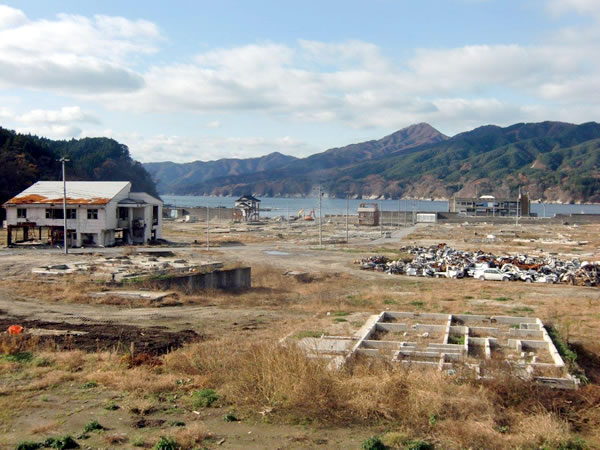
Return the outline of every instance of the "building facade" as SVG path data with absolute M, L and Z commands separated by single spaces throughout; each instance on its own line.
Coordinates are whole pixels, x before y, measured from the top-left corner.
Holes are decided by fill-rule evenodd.
M 162 237 L 162 201 L 146 193 L 140 192 L 131 192 L 131 182 L 66 181 L 67 245 L 74 247 L 89 246 L 111 246 L 118 243 L 135 244 L 142 244 Z M 39 181 L 2 205 L 6 210 L 7 242 L 10 246 L 20 230 L 22 240 L 37 239 L 41 241 L 47 240 L 51 244 L 63 242 L 64 219 L 63 206 L 63 183 L 59 181 Z
M 252 221 L 256 221 L 260 219 L 260 200 L 251 195 L 245 195 L 235 200 L 233 212 L 233 220 L 236 222 Z
M 360 203 L 358 210 L 358 221 L 359 225 L 375 226 L 379 225 L 380 216 L 380 212 L 377 203 Z
M 519 197 L 510 199 L 498 199 L 490 195 L 486 195 L 476 198 L 456 197 L 452 197 L 449 203 L 449 212 L 467 216 L 511 217 L 522 216 L 530 216 L 530 201 L 527 194 L 520 194 Z

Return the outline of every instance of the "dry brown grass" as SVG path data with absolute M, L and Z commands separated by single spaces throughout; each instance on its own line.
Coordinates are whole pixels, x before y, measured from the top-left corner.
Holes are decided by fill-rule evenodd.
M 212 437 L 205 425 L 200 422 L 195 422 L 187 425 L 173 434 L 173 437 L 180 446 L 184 449 L 188 449 L 197 448 L 198 445 L 203 443 L 206 439 Z
M 20 280 L 8 279 L 3 281 L 4 287 L 13 291 L 16 297 L 34 298 L 50 302 L 81 303 L 91 303 L 89 295 L 92 292 L 99 289 L 98 285 L 92 282 L 88 276 L 82 275 L 65 275 L 63 280 L 68 282 L 47 283 L 32 279 L 28 280 Z
M 28 352 L 39 348 L 40 344 L 40 338 L 37 336 L 30 336 L 25 334 L 13 335 L 2 333 L 0 336 L 0 354 L 9 355 L 14 355 L 19 353 Z
M 112 445 L 120 445 L 125 443 L 129 440 L 128 439 L 125 433 L 121 434 L 120 434 L 114 433 L 116 434 L 108 434 L 104 436 L 104 440 L 107 444 Z
M 307 359 L 296 347 L 282 347 L 276 344 L 221 341 L 219 342 L 194 344 L 166 356 L 163 370 L 192 378 L 196 386 L 214 388 L 229 403 L 253 413 L 264 410 L 284 421 L 315 421 L 324 424 L 368 424 L 389 423 L 409 429 L 416 436 L 425 436 L 444 444 L 442 448 L 459 448 L 470 447 L 501 448 L 509 446 L 524 446 L 533 440 L 541 445 L 553 446 L 574 438 L 573 430 L 594 438 L 600 426 L 600 414 L 590 391 L 566 392 L 544 389 L 509 377 L 487 385 L 466 378 L 461 382 L 435 371 L 411 371 L 398 369 L 382 362 L 357 360 L 345 370 L 337 372 L 328 370 L 321 361 Z M 552 433 L 533 431 L 553 428 Z
M 147 398 L 134 398 L 130 399 L 127 405 L 127 409 L 134 414 L 145 416 L 153 412 L 157 409 L 158 405 L 157 401 L 155 399 Z
M 49 422 L 40 424 L 33 426 L 28 430 L 32 434 L 47 434 L 47 433 L 56 431 L 58 429 L 59 425 L 56 421 L 51 421 L 53 422 Z

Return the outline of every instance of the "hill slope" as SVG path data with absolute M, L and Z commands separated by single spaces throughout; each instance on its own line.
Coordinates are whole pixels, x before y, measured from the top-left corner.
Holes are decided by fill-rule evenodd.
M 263 162 L 252 171 L 252 164 L 261 159 L 231 160 L 222 160 L 210 162 L 197 162 L 185 164 L 163 163 L 148 163 L 144 165 L 158 182 L 159 190 L 165 193 L 187 194 L 212 193 L 219 195 L 241 195 L 245 193 L 246 183 L 270 181 L 274 183 L 257 187 L 265 195 L 276 195 L 305 194 L 311 190 L 314 180 L 320 178 L 325 171 L 336 170 L 364 161 L 372 160 L 395 154 L 425 144 L 430 144 L 444 141 L 448 138 L 427 124 L 421 123 L 403 129 L 379 140 L 374 140 L 332 149 L 300 159 L 293 158 L 276 153 L 263 158 L 271 157 L 271 160 Z M 239 179 L 243 184 L 239 189 L 232 188 Z M 243 170 L 231 171 L 232 166 Z M 274 161 L 272 155 L 279 155 Z
M 455 193 L 468 196 L 485 193 L 501 196 L 515 195 L 519 187 L 529 192 L 532 198 L 568 202 L 573 201 L 600 202 L 600 125 L 594 122 L 578 125 L 559 122 L 516 124 L 508 127 L 486 126 L 435 142 L 412 146 L 371 155 L 369 160 L 340 167 L 321 165 L 321 170 L 301 169 L 310 158 L 327 154 L 327 152 L 297 161 L 281 169 L 232 177 L 215 178 L 183 189 L 181 193 L 194 194 L 210 193 L 220 195 L 238 195 L 249 192 L 259 195 L 277 196 L 292 195 L 307 195 L 320 183 L 331 196 L 344 197 L 346 192 L 359 197 L 391 197 L 448 198 Z M 356 145 L 368 152 L 376 141 Z
M 104 138 L 86 138 L 78 140 L 56 141 L 29 135 L 23 135 L 0 127 L 0 205 L 35 182 L 41 180 L 58 180 L 62 178 L 61 165 L 58 160 L 62 155 L 71 160 L 67 165 L 67 180 L 126 181 L 132 182 L 132 190 L 143 191 L 158 196 L 154 183 L 141 164 L 130 157 L 128 147 L 112 139 Z
M 277 151 L 261 157 L 244 159 L 224 159 L 205 162 L 201 161 L 179 164 L 171 162 L 159 162 L 145 163 L 144 167 L 156 181 L 159 192 L 164 193 L 176 193 L 187 186 L 200 183 L 210 179 L 231 175 L 233 176 L 248 173 L 258 172 L 282 167 L 296 159 L 295 157 L 284 155 Z

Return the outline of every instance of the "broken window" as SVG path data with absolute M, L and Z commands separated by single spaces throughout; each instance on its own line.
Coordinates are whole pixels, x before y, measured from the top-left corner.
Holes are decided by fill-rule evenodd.
M 63 219 L 64 215 L 63 214 L 63 210 L 61 209 L 46 209 L 46 218 L 49 219 Z
M 27 209 L 25 208 L 17 208 L 17 218 L 22 219 L 26 219 L 27 217 Z
M 123 220 L 128 219 L 129 213 L 129 209 L 127 208 L 119 207 L 117 210 L 117 218 Z
M 75 209 L 68 209 L 66 210 L 67 214 L 67 219 L 76 219 L 77 217 L 77 210 Z
M 89 219 L 93 220 L 98 219 L 98 209 L 88 209 L 87 212 L 87 219 Z

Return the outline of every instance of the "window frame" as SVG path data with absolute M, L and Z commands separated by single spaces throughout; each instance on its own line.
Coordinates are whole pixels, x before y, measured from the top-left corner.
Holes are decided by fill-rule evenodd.
M 98 209 L 96 208 L 92 209 L 87 209 L 87 219 L 90 220 L 98 220 Z
M 27 208 L 17 208 L 17 219 L 27 219 Z

